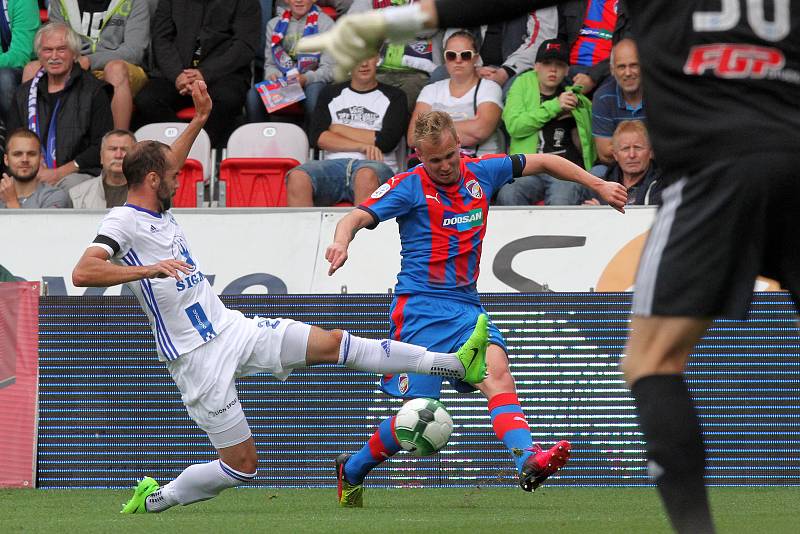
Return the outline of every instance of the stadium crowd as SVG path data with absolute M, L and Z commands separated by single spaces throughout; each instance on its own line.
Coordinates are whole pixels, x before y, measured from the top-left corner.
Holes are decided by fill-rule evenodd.
M 337 15 L 398 5 L 396 0 L 52 0 L 48 6 L 34 0 L 8 0 L 8 9 L 0 14 L 0 131 L 4 153 L 0 197 L 2 208 L 113 207 L 125 201 L 120 162 L 142 127 L 156 123 L 188 121 L 192 116 L 191 84 L 204 80 L 215 104 L 205 128 L 216 156 L 210 169 L 204 169 L 206 183 L 216 178 L 213 170 L 226 155 L 230 134 L 244 123 L 291 122 L 302 127 L 310 143 L 310 160 L 294 168 L 284 168 L 278 179 L 286 181 L 286 206 L 325 206 L 357 204 L 393 175 L 416 163 L 414 119 L 428 110 L 446 111 L 455 122 L 465 156 L 499 153 L 554 153 L 605 179 L 622 183 L 629 191 L 629 204 L 660 204 L 660 174 L 649 142 L 637 49 L 629 34 L 630 22 L 624 0 L 597 2 L 578 0 L 538 10 L 513 20 L 481 27 L 428 31 L 407 44 L 385 43 L 378 57 L 362 64 L 347 83 L 333 84 L 335 63 L 327 54 L 298 54 L 295 50 L 299 38 L 330 30 Z M 500 189 L 492 202 L 497 205 L 589 205 L 601 202 L 581 185 L 540 174 L 522 177 Z M 10 131 L 29 129 L 39 138 L 42 155 L 33 174 L 26 156 L 4 145 Z

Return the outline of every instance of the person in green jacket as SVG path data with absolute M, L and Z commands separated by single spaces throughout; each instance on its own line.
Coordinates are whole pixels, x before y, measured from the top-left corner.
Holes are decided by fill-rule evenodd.
M 542 43 L 537 53 L 534 69 L 518 76 L 509 91 L 503 113 L 503 119 L 510 138 L 509 153 L 551 153 L 560 155 L 587 170 L 591 168 L 596 158 L 596 152 L 591 133 L 591 103 L 581 92 L 579 86 L 565 87 L 564 82 L 569 66 L 569 50 L 565 42 L 557 39 L 551 39 Z M 519 178 L 501 188 L 496 199 L 496 205 L 528 205 L 543 201 L 547 205 L 577 205 L 581 203 L 584 193 L 582 186 L 573 182 L 562 181 L 545 173 Z
M 38 5 L 35 0 L 7 0 L 3 2 L 5 9 L 0 9 L 0 118 L 5 123 L 11 106 L 15 90 L 20 85 L 24 65 L 32 58 L 34 35 L 40 25 L 40 21 Z

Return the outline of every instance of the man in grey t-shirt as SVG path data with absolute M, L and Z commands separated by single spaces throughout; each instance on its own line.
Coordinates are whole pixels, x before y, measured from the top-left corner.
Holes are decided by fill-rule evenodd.
M 10 133 L 7 138 L 4 159 L 6 171 L 0 180 L 0 208 L 22 208 L 26 209 L 41 208 L 71 208 L 72 204 L 68 194 L 63 190 L 40 182 L 37 177 L 41 161 L 41 143 L 36 134 L 24 128 L 18 128 Z

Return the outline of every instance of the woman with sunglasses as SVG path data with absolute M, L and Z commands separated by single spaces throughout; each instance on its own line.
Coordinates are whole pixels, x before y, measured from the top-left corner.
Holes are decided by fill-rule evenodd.
M 413 127 L 418 116 L 432 110 L 443 111 L 449 114 L 454 121 L 461 143 L 461 150 L 468 155 L 481 155 L 501 152 L 505 149 L 498 129 L 503 107 L 502 88 L 494 81 L 482 78 L 478 75 L 476 66 L 479 58 L 475 38 L 470 32 L 460 30 L 455 32 L 446 39 L 444 56 L 446 68 L 451 78 L 424 86 L 418 98 L 409 125 L 407 136 L 409 147 L 416 146 L 414 138 Z

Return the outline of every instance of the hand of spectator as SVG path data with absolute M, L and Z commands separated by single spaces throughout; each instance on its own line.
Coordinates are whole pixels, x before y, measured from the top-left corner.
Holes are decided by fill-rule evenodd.
M 205 81 L 202 73 L 199 69 L 184 69 L 183 72 L 187 77 L 189 83 L 193 83 L 194 81 L 201 80 Z
M 326 248 L 325 257 L 328 262 L 329 260 L 330 266 L 328 271 L 328 275 L 331 276 L 348 260 L 348 246 L 334 242 Z
M 147 271 L 145 277 L 149 279 L 154 278 L 161 278 L 172 277 L 177 280 L 181 280 L 180 273 L 186 274 L 190 274 L 191 270 L 191 266 L 187 263 L 183 261 L 174 259 L 167 259 L 152 265 L 146 266 Z
M 39 169 L 38 175 L 37 176 L 40 181 L 50 185 L 55 186 L 60 179 L 56 170 L 49 168 L 42 164 Z
M 364 145 L 362 152 L 364 153 L 367 160 L 380 161 L 382 162 L 384 159 L 382 151 L 378 147 L 374 145 Z
M 5 203 L 7 208 L 19 208 L 18 197 L 13 179 L 5 173 L 3 173 L 0 179 L 0 199 Z
M 571 111 L 575 109 L 578 104 L 578 97 L 574 93 L 567 91 L 561 93 L 558 97 L 559 103 L 562 110 L 567 111 Z
M 509 74 L 506 70 L 502 68 L 497 68 L 493 73 L 488 79 L 490 79 L 498 83 L 501 87 L 507 82 L 509 78 Z
M 202 80 L 198 80 L 191 84 L 191 91 L 193 102 L 195 109 L 195 119 L 204 121 L 207 120 L 212 108 L 212 101 L 208 93 L 206 83 Z
M 593 198 L 592 199 L 588 199 L 583 202 L 584 206 L 585 205 L 599 206 L 600 204 L 598 200 Z
M 589 93 L 593 90 L 596 85 L 595 81 L 588 75 L 584 73 L 579 73 L 573 76 L 573 85 L 581 85 L 583 88 L 581 92 L 585 95 Z
M 269 74 L 266 79 L 272 81 L 274 81 L 280 78 L 280 74 L 276 73 L 271 73 L 273 74 Z
M 89 70 L 91 65 L 90 60 L 87 56 L 81 56 L 78 58 L 78 62 L 83 70 Z
M 622 185 L 616 182 L 602 182 L 604 183 L 595 189 L 599 196 L 611 206 L 622 213 L 625 212 L 624 208 L 627 201 L 627 189 Z
M 191 90 L 190 83 L 188 77 L 184 71 L 176 78 L 175 83 L 176 90 L 182 95 L 187 95 Z
M 497 69 L 496 67 L 488 66 L 482 66 L 476 68 L 476 73 L 482 78 L 487 79 L 491 79 L 493 75 Z

